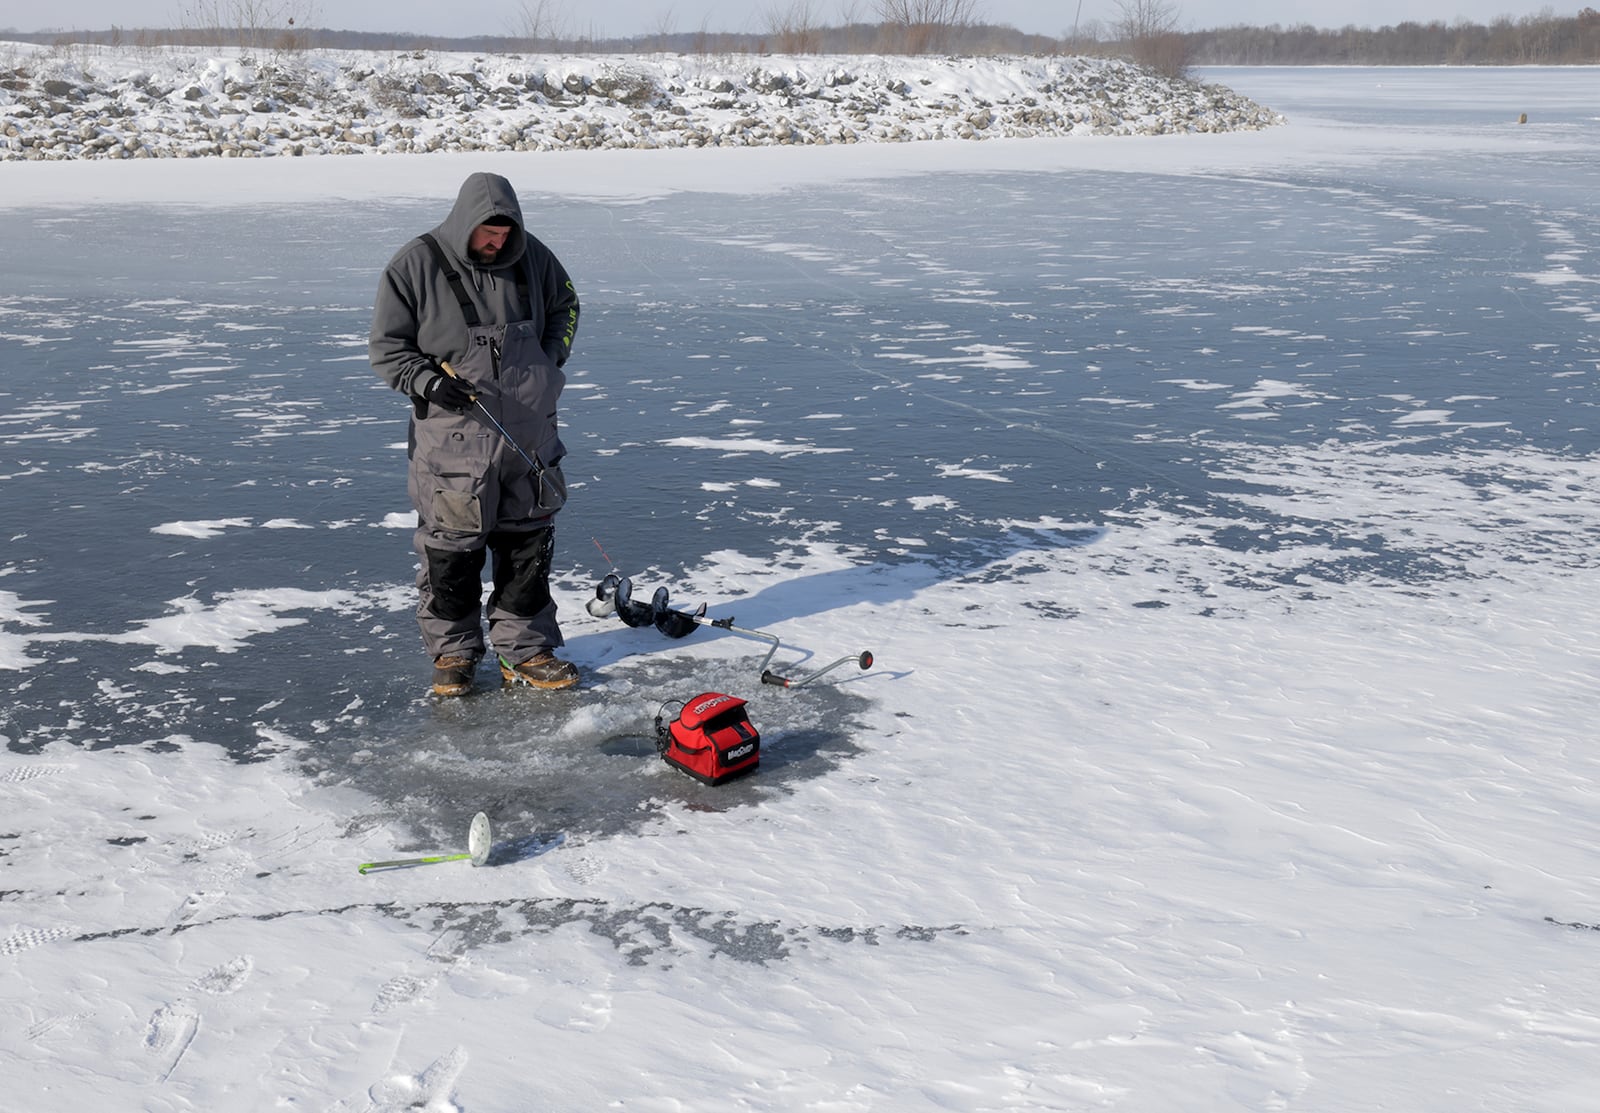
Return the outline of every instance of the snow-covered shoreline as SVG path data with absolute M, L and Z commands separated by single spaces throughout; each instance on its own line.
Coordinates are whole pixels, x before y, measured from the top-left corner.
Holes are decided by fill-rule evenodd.
M 0 43 L 0 161 L 27 160 L 294 156 L 340 154 L 820 145 L 931 140 L 1205 133 L 1257 130 L 1283 122 L 1282 116 L 1223 87 L 1167 78 L 1120 61 L 1094 58 L 941 58 L 886 56 L 487 55 L 458 53 L 317 51 L 271 56 L 181 48 L 145 49 L 84 46 L 54 49 L 20 43 Z

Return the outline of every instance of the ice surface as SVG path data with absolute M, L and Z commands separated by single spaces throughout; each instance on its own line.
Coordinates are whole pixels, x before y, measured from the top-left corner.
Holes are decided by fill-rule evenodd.
M 1292 120 L 1264 136 L 1048 141 L 857 152 L 689 152 L 618 180 L 629 154 L 328 160 L 318 167 L 6 167 L 0 336 L 8 367 L 1 430 L 0 667 L 15 689 L 0 711 L 0 1030 L 9 1092 L 31 1107 L 234 1108 L 243 1092 L 292 1109 L 1088 1109 L 1592 1109 L 1598 767 L 1593 744 L 1597 344 L 1594 71 L 1230 71 L 1225 79 Z M 401 240 L 436 221 L 463 174 L 488 165 L 510 170 L 536 226 L 576 275 L 586 307 L 563 413 L 576 497 L 562 521 L 556 586 L 583 689 L 431 702 L 413 620 L 403 403 L 364 366 L 363 340 L 376 271 Z M 758 684 L 763 642 L 706 629 L 678 642 L 586 614 L 583 603 L 610 565 L 781 639 L 778 667 L 799 673 L 868 648 L 878 662 L 792 692 Z M 653 716 L 703 689 L 744 695 L 765 745 L 758 775 L 717 789 L 697 785 L 654 758 Z M 476 810 L 494 820 L 494 858 L 360 878 L 360 861 L 459 850 Z

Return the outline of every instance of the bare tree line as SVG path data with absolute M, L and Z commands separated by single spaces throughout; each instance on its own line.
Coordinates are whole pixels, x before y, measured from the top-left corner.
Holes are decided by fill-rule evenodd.
M 571 0 L 519 0 L 501 34 L 461 38 L 345 31 L 318 27 L 315 0 L 186 0 L 178 28 L 28 34 L 0 29 L 0 37 L 39 42 L 222 47 L 282 51 L 316 48 L 618 53 L 671 52 L 701 55 L 745 53 L 933 53 L 1121 56 L 1171 75 L 1184 75 L 1192 65 L 1305 64 L 1593 64 L 1600 61 L 1600 12 L 1588 6 L 1571 16 L 1558 16 L 1550 9 L 1517 19 L 1502 17 L 1485 26 L 1467 21 L 1408 22 L 1377 28 L 1318 29 L 1309 25 L 1238 26 L 1209 30 L 1181 30 L 1178 0 L 1114 0 L 1115 14 L 1111 20 L 1080 23 L 1081 3 L 1063 5 L 1063 19 L 1072 19 L 1059 36 L 1029 34 L 985 21 L 980 0 L 834 0 L 831 19 L 822 0 L 774 0 L 757 16 L 758 30 L 734 32 L 676 28 L 668 8 L 652 31 L 626 38 L 608 38 L 579 22 L 582 7 Z
M 1517 19 L 1502 17 L 1485 26 L 1465 21 L 1405 22 L 1378 30 L 1350 27 L 1330 31 L 1306 26 L 1235 27 L 1187 34 L 1192 62 L 1203 65 L 1302 64 L 1432 65 L 1437 64 L 1592 64 L 1600 60 L 1600 11 L 1587 6 L 1572 17 L 1557 17 L 1550 11 Z
M 180 15 L 180 27 L 192 38 L 202 40 L 195 45 L 220 46 L 237 45 L 252 49 L 296 50 L 307 48 L 311 29 L 316 21 L 316 9 L 312 0 L 188 0 Z
M 915 54 L 951 51 L 971 43 L 985 31 L 977 17 L 979 0 L 873 0 L 864 12 L 861 0 L 840 0 L 831 24 L 822 0 L 785 0 L 767 7 L 762 16 L 762 30 L 737 34 L 714 34 L 705 27 L 688 33 L 692 47 L 701 50 L 732 47 L 741 51 L 789 53 L 839 52 L 844 53 L 886 52 Z M 597 39 L 572 26 L 566 14 L 571 5 L 559 0 L 521 0 L 515 23 L 516 36 L 535 48 L 558 49 Z M 669 14 L 662 25 L 642 40 L 658 49 L 682 48 L 684 35 L 671 30 Z M 1049 42 L 1047 36 L 1027 36 Z

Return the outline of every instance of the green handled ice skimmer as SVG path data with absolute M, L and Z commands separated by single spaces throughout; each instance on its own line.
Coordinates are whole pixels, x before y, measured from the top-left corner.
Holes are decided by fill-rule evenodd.
M 363 876 L 373 870 L 431 864 L 469 859 L 474 867 L 485 865 L 491 849 L 491 830 L 489 821 L 485 813 L 479 812 L 473 818 L 469 827 L 468 852 L 397 860 L 364 863 L 357 868 Z

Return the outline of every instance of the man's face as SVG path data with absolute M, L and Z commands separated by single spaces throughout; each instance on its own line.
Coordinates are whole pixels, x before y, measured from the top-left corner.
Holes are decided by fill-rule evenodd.
M 468 246 L 469 254 L 474 261 L 481 263 L 493 263 L 503 248 L 512 230 L 510 226 L 479 224 L 471 233 Z

